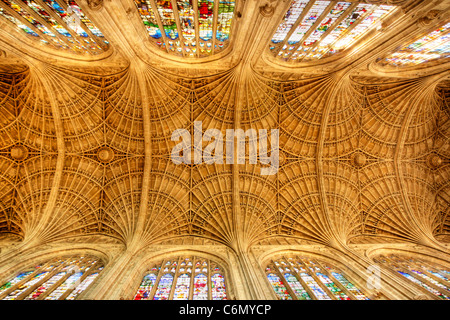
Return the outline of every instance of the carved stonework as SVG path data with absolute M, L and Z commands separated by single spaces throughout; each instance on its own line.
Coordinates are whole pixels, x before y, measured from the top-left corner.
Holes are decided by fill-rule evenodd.
M 28 150 L 25 146 L 21 145 L 17 145 L 17 146 L 12 147 L 10 152 L 10 156 L 14 159 L 18 161 L 22 161 L 26 159 L 28 156 Z
M 428 156 L 427 161 L 428 165 L 433 169 L 437 169 L 438 168 L 442 165 L 443 161 L 441 157 L 439 155 L 435 154 L 432 154 Z
M 103 147 L 99 149 L 97 153 L 98 160 L 103 163 L 107 163 L 111 162 L 114 158 L 114 152 L 111 148 L 107 147 Z
M 423 17 L 419 18 L 417 22 L 418 22 L 419 26 L 425 27 L 429 25 L 436 20 L 439 20 L 441 17 L 442 11 L 436 10 L 430 10 L 430 11 L 426 13 Z
M 103 0 L 87 0 L 87 1 L 89 8 L 95 11 L 99 10 L 103 8 Z
M 353 163 L 355 166 L 359 168 L 364 166 L 366 164 L 367 160 L 367 158 L 365 154 L 361 152 L 356 152 L 353 157 Z
M 266 4 L 260 7 L 259 8 L 260 12 L 262 16 L 267 18 L 273 16 L 275 8 L 267 3 Z

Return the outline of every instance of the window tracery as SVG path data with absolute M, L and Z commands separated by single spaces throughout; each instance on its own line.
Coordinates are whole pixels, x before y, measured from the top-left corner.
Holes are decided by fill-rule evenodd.
M 167 52 L 178 56 L 191 58 L 196 57 L 204 57 L 212 55 L 221 51 L 229 45 L 229 39 L 231 31 L 231 27 L 234 15 L 235 4 L 235 0 L 154 0 L 134 0 L 141 18 L 154 44 Z M 161 32 L 161 25 L 164 32 Z
M 0 287 L 0 300 L 74 300 L 80 294 L 87 289 L 103 269 L 103 263 L 97 258 L 86 256 L 78 257 L 56 258 L 45 263 L 31 267 L 12 278 Z
M 293 257 L 284 257 L 271 261 L 266 269 L 266 275 L 271 285 L 279 299 L 286 300 L 370 300 L 362 290 L 357 288 L 341 271 L 330 265 L 322 261 L 298 256 Z
M 342 51 L 350 47 L 359 39 L 365 36 L 368 31 L 379 26 L 382 20 L 395 10 L 396 6 L 375 5 L 363 3 L 349 2 L 315 1 L 294 0 L 285 14 L 274 35 L 269 48 L 274 56 L 279 60 L 293 63 L 320 59 Z
M 442 299 L 450 300 L 450 271 L 444 267 L 436 264 L 431 263 L 420 258 L 413 258 L 395 254 L 390 254 L 388 255 L 382 255 L 376 258 L 375 262 L 383 264 L 394 270 L 407 279 L 431 293 Z
M 447 23 L 428 34 L 402 47 L 379 62 L 382 65 L 388 65 L 396 67 L 401 66 L 412 66 L 441 59 L 446 59 L 450 58 L 450 23 Z
M 70 0 L 0 0 L 0 16 L 16 26 L 19 29 L 32 38 L 54 49 L 57 49 L 76 54 L 82 54 L 97 55 L 107 51 L 109 47 L 109 43 L 101 32 L 84 13 L 79 5 L 74 1 Z
M 181 257 L 173 259 L 169 259 L 156 263 L 149 268 L 140 285 L 135 295 L 134 300 L 226 300 L 227 298 L 225 277 L 221 268 L 217 263 L 200 257 Z

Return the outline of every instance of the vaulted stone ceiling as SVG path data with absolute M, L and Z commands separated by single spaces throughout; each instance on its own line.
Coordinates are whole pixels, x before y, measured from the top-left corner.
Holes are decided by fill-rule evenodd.
M 137 248 L 155 243 L 181 243 L 193 238 L 242 250 L 254 244 L 299 244 L 320 243 L 340 247 L 355 243 L 412 242 L 439 248 L 450 239 L 450 113 L 448 61 L 401 68 L 385 68 L 376 62 L 397 48 L 438 27 L 449 17 L 450 1 L 366 1 L 398 5 L 399 9 L 383 24 L 382 28 L 348 50 L 322 60 L 290 65 L 276 60 L 269 50 L 269 42 L 291 1 L 237 1 L 229 46 L 215 55 L 190 59 L 167 54 L 151 44 L 133 0 L 79 1 L 79 4 L 108 40 L 109 49 L 97 57 L 86 55 L 77 56 L 40 47 L 27 38 L 12 33 L 4 22 L 0 22 L 0 235 L 31 244 L 60 241 L 95 242 L 114 242 Z M 193 131 L 194 121 L 202 121 L 203 129 L 280 129 L 280 168 L 275 175 L 261 176 L 262 164 L 174 164 L 169 156 L 176 143 L 171 138 L 173 130 L 183 128 Z

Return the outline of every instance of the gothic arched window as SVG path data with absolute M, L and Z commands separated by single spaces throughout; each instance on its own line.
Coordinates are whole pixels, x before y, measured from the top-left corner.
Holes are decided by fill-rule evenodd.
M 0 16 L 14 25 L 31 38 L 40 42 L 52 48 L 77 54 L 84 54 L 97 55 L 108 50 L 109 43 L 101 32 L 84 13 L 76 1 L 68 0 L 54 1 L 56 0 L 44 0 L 40 1 L 28 0 L 19 1 L 11 0 L 2 0 L 0 3 Z
M 381 65 L 402 66 L 411 66 L 440 59 L 448 59 L 450 52 L 450 23 L 447 23 L 428 34 L 402 47 L 379 62 Z
M 171 54 L 189 58 L 210 56 L 221 51 L 228 46 L 235 6 L 235 0 L 134 0 L 141 18 L 153 43 L 163 50 Z
M 0 287 L 0 299 L 5 300 L 74 300 L 81 293 L 87 289 L 103 269 L 103 263 L 96 258 L 87 256 L 61 258 L 56 258 L 46 263 L 37 265 L 29 268 L 23 271 Z
M 274 56 L 281 60 L 294 63 L 319 59 L 334 54 L 350 47 L 370 30 L 379 26 L 380 21 L 394 11 L 396 6 L 376 5 L 354 2 L 342 2 L 311 0 L 294 0 L 287 11 L 273 36 L 269 48 Z
M 227 300 L 225 277 L 220 267 L 215 262 L 199 257 L 180 257 L 156 263 L 148 270 L 141 283 L 133 300 Z
M 368 300 L 367 296 L 359 289 L 339 270 L 331 266 L 324 262 L 314 259 L 296 256 L 296 257 L 281 258 L 271 261 L 266 268 L 266 276 L 279 299 L 286 300 Z
M 422 259 L 406 257 L 402 255 L 391 254 L 389 255 L 382 255 L 373 260 L 376 262 L 383 264 L 394 270 L 404 277 L 418 286 L 435 295 L 442 299 L 450 300 L 450 270 L 442 266 L 428 262 Z

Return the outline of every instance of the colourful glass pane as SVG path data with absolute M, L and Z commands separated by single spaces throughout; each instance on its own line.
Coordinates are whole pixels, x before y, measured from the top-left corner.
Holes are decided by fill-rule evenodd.
M 292 300 L 292 298 L 288 292 L 286 287 L 285 286 L 277 275 L 273 273 L 271 273 L 266 275 L 275 292 L 278 297 L 283 300 Z
M 24 279 L 32 273 L 32 271 L 28 271 L 20 274 L 6 283 L 0 287 L 0 294 L 8 289 L 12 287 L 17 283 Z
M 333 277 L 338 281 L 345 287 L 346 287 L 348 291 L 352 293 L 358 300 L 370 300 L 365 295 L 341 274 L 336 272 L 332 272 Z
M 214 300 L 226 300 L 227 298 L 225 286 L 225 280 L 223 275 L 219 273 L 215 273 L 211 278 L 212 296 L 213 301 Z
M 143 278 L 143 280 L 134 298 L 134 300 L 148 300 L 150 295 L 150 293 L 155 283 L 157 278 L 155 274 L 152 273 L 147 275 Z
M 391 6 L 380 5 L 371 13 L 366 17 L 357 25 L 350 31 L 350 33 L 335 43 L 335 49 L 340 50 L 344 49 L 348 47 L 352 44 L 358 39 L 362 37 L 371 27 L 375 26 L 377 22 L 384 18 L 397 7 Z
M 300 41 L 309 30 L 313 24 L 314 24 L 325 9 L 329 5 L 330 1 L 316 1 L 308 12 L 303 20 L 292 34 L 288 40 L 288 44 L 294 44 Z
M 292 289 L 296 295 L 299 300 L 311 300 L 311 298 L 309 295 L 300 283 L 295 276 L 289 273 L 285 273 L 284 276 L 289 285 Z
M 47 300 L 58 300 L 66 291 L 75 287 L 77 283 L 80 279 L 83 273 L 81 272 L 77 272 L 68 278 L 57 288 L 49 295 L 44 299 Z
M 1 0 L 16 12 L 23 18 L 36 28 L 41 32 L 46 35 L 53 37 L 55 36 L 49 29 L 31 16 L 27 11 L 22 9 L 16 2 L 7 0 Z
M 153 299 L 156 300 L 168 300 L 173 281 L 173 276 L 170 274 L 166 274 L 161 277 L 161 278 L 158 284 L 158 286 L 155 294 Z
M 67 300 L 73 300 L 81 293 L 86 290 L 89 286 L 96 278 L 96 277 L 100 274 L 96 272 L 86 277 L 84 281 L 79 284 L 71 293 L 67 298 Z
M 49 273 L 47 272 L 42 272 L 33 277 L 33 278 L 12 292 L 6 297 L 2 300 L 14 300 L 21 294 L 26 290 L 40 281 Z
M 450 56 L 450 23 L 448 23 L 427 35 L 406 46 L 389 56 L 386 60 L 389 63 L 395 65 L 415 65 L 433 60 Z
M 158 10 L 165 33 L 168 38 L 174 40 L 178 38 L 178 33 L 176 23 L 174 16 L 172 4 L 170 0 L 156 0 L 157 10 Z
M 344 12 L 350 5 L 352 3 L 346 2 L 338 2 L 336 5 L 325 18 L 321 21 L 319 26 L 316 29 L 303 43 L 303 47 L 307 47 L 312 45 L 319 40 L 322 35 L 329 29 Z
M 201 40 L 207 41 L 211 40 L 213 34 L 212 30 L 213 22 L 213 14 L 214 0 L 199 0 L 198 2 L 199 36 Z
M 217 26 L 216 39 L 220 41 L 224 41 L 229 39 L 230 34 L 231 30 L 231 26 L 234 13 L 235 5 L 235 1 L 228 1 L 220 0 L 219 2 L 217 22 Z
M 299 274 L 302 279 L 305 283 L 311 290 L 316 297 L 320 300 L 331 300 L 331 299 L 322 289 L 314 279 L 308 274 L 303 272 L 299 273 Z
M 398 271 L 398 272 L 409 280 L 421 286 L 427 290 L 428 291 L 438 296 L 443 299 L 449 299 L 449 297 L 445 295 L 444 295 L 437 290 L 436 290 L 425 283 L 417 279 L 411 275 L 407 273 L 400 271 Z
M 191 277 L 187 274 L 183 274 L 179 276 L 178 276 L 174 292 L 173 300 L 188 300 L 189 296 L 190 278 Z
M 148 32 L 150 36 L 156 39 L 158 39 L 162 36 L 153 10 L 149 1 L 139 0 L 135 0 L 135 3 L 137 7 L 142 20 L 147 29 Z
M 445 281 L 450 281 L 450 278 L 448 277 L 446 277 L 439 273 L 431 270 L 428 270 L 428 272 L 429 272 L 435 276 L 440 278 Z
M 333 43 L 340 37 L 347 32 L 348 28 L 355 24 L 355 22 L 359 21 L 368 10 L 373 6 L 369 4 L 358 4 L 346 18 L 333 30 L 321 41 L 319 45 L 324 47 Z
M 344 293 L 326 274 L 318 272 L 316 272 L 316 275 L 319 279 L 331 292 L 337 299 L 342 300 L 350 300 L 350 299 L 347 294 Z
M 439 287 L 445 290 L 449 291 L 449 295 L 450 293 L 450 288 L 444 285 L 430 277 L 422 272 L 418 270 L 410 270 L 414 273 L 425 279 L 430 282 Z
M 294 0 L 291 4 L 282 21 L 278 27 L 277 30 L 272 38 L 272 43 L 277 43 L 283 41 L 292 27 L 303 11 L 304 7 L 307 5 L 308 1 Z
M 193 290 L 193 300 L 207 300 L 208 298 L 208 294 L 207 279 L 206 275 L 202 274 L 199 274 L 194 277 Z
M 178 14 L 179 14 L 181 30 L 183 37 L 186 41 L 195 41 L 195 27 L 194 12 L 193 7 L 192 0 L 177 0 Z
M 39 296 L 52 287 L 55 283 L 63 278 L 66 274 L 66 272 L 60 272 L 52 277 L 37 288 L 29 295 L 24 299 L 27 300 L 34 300 L 38 298 Z

